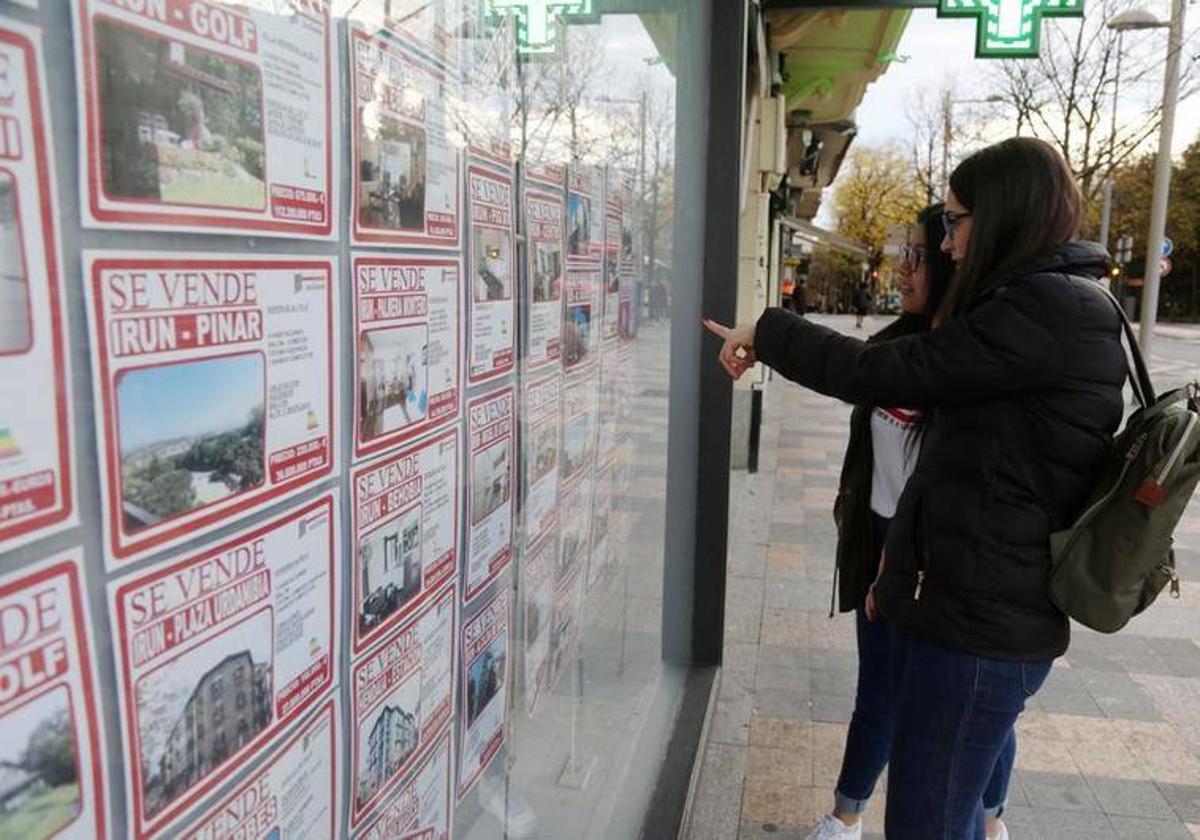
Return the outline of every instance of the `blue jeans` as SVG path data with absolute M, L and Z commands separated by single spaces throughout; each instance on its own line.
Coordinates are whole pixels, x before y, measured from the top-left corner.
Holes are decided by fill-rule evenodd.
M 892 633 L 881 616 L 872 624 L 861 609 L 856 613 L 858 660 L 858 677 L 855 706 L 847 736 L 841 771 L 835 792 L 836 807 L 842 814 L 859 814 L 866 810 L 878 779 L 888 762 L 893 736 L 895 708 L 892 686 Z M 1016 734 L 1010 730 L 982 797 L 985 818 L 1000 817 L 1006 806 L 1009 783 L 1016 753 Z
M 1051 669 L 1051 662 L 1015 662 L 995 660 L 929 645 L 897 630 L 892 633 L 892 661 L 895 702 L 894 732 L 890 757 L 885 832 L 889 840 L 985 840 L 985 816 L 983 799 L 1013 737 L 1013 727 L 1027 700 L 1041 687 Z

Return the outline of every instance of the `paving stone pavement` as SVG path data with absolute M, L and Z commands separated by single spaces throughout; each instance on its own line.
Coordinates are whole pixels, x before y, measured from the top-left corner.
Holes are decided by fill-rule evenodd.
M 828 616 L 836 540 L 830 511 L 846 439 L 849 407 L 776 379 L 768 388 L 759 473 L 737 475 L 733 484 L 725 663 L 707 740 L 689 836 L 694 840 L 800 840 L 831 806 L 856 680 L 853 618 Z M 1119 634 L 1107 637 L 1075 626 L 1072 644 L 1018 724 L 1018 755 L 1006 820 L 1012 840 L 1095 838 L 1200 838 L 1200 503 L 1192 503 L 1176 537 L 1183 594 L 1177 601 L 1166 596 Z M 883 824 L 884 778 L 865 819 L 866 838 L 880 838 Z

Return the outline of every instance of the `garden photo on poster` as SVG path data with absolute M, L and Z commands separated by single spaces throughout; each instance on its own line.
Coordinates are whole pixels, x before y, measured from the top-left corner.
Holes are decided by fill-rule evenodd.
M 74 821 L 81 812 L 79 768 L 70 689 L 65 685 L 61 685 L 0 716 L 0 728 L 5 733 L 0 742 L 0 838 L 15 840 L 46 840 Z
M 31 344 L 32 330 L 28 275 L 24 261 L 21 229 L 15 179 L 7 172 L 0 169 L 0 355 L 24 352 Z M 0 449 L 0 459 L 5 456 Z
M 137 681 L 136 692 L 143 801 L 147 818 L 153 818 L 182 793 L 190 789 L 272 723 L 272 659 L 273 627 L 271 613 L 264 609 L 234 629 L 192 649 Z
M 261 485 L 264 477 L 263 450 L 265 379 L 263 356 L 257 352 L 125 371 L 116 378 L 117 422 L 120 434 L 122 514 L 126 530 L 130 533 Z
M 166 204 L 260 210 L 266 203 L 262 76 L 257 66 L 102 17 L 94 22 L 100 124 L 102 186 L 111 198 L 150 200 Z

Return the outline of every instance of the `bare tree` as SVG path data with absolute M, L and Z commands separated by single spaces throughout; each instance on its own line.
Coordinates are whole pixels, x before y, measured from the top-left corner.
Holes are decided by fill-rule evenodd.
M 1161 105 L 1153 92 L 1161 76 L 1164 54 L 1147 44 L 1122 44 L 1121 35 L 1105 25 L 1114 14 L 1130 6 L 1129 0 L 1105 0 L 1091 7 L 1084 21 L 1047 21 L 1042 49 L 1037 59 L 1001 62 L 994 74 L 995 95 L 1009 115 L 1015 113 L 1018 128 L 1052 143 L 1063 155 L 1081 187 L 1086 203 L 1094 202 L 1103 183 L 1113 170 L 1139 151 L 1157 133 L 1161 120 Z M 1112 104 L 1118 83 L 1124 92 L 1122 112 L 1138 101 L 1146 101 L 1135 118 L 1116 119 Z M 1186 64 L 1185 87 L 1181 100 L 1196 91 L 1190 80 L 1197 59 L 1189 54 Z

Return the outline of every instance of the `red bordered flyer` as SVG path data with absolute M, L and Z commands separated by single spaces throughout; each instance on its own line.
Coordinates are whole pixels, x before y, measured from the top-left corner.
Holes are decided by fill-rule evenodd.
M 356 836 L 356 840 L 449 840 L 451 835 L 453 763 L 451 733 L 449 729 L 424 759 L 407 782 L 391 800 L 377 811 L 377 815 Z
M 359 459 L 390 448 L 457 419 L 461 410 L 461 262 L 456 258 L 428 258 L 357 254 L 352 260 L 355 330 L 357 339 L 354 455 Z
M 468 534 L 463 591 L 464 602 L 472 600 L 501 574 L 511 561 L 515 508 L 513 499 L 515 429 L 515 390 L 507 387 L 470 401 L 468 408 L 468 430 L 469 450 L 467 486 L 469 510 Z
M 504 587 L 472 617 L 466 621 L 462 633 L 462 685 L 460 753 L 457 795 L 459 802 L 468 794 L 485 771 L 504 743 L 507 715 L 510 609 L 510 590 Z
M 352 625 L 353 652 L 357 656 L 387 634 L 456 574 L 459 560 L 460 460 L 459 431 L 454 427 L 397 453 L 385 455 L 352 471 L 354 563 L 352 569 L 355 615 Z
M 338 508 L 334 494 L 325 494 L 218 546 L 109 584 L 109 594 L 122 722 L 129 821 L 133 837 L 141 840 L 169 827 L 315 705 L 338 680 L 340 580 Z
M 0 725 L 4 733 L 0 748 L 7 786 L 22 785 L 27 792 L 7 801 L 0 826 L 36 826 L 37 836 L 65 840 L 102 840 L 109 837 L 103 737 L 100 720 L 99 697 L 80 551 L 75 549 L 58 557 L 0 578 Z M 38 762 L 28 757 L 49 743 L 55 745 L 54 762 Z M 14 837 L 31 835 L 15 829 Z
M 559 364 L 561 358 L 563 305 L 565 206 L 561 192 L 554 194 L 534 189 L 522 191 L 528 259 L 526 279 L 528 287 L 524 297 L 529 306 L 525 365 L 528 371 Z
M 627 402 L 626 373 L 628 360 L 623 358 L 622 345 L 613 343 L 602 347 L 597 417 L 596 464 L 601 465 L 610 464 L 615 457 L 620 421 Z
M 456 589 L 451 583 L 437 596 L 426 603 L 408 622 L 352 667 L 351 795 L 350 824 L 352 830 L 362 824 L 399 784 L 425 751 L 442 735 L 454 713 Z
M 593 483 L 591 519 L 590 549 L 588 554 L 586 588 L 590 591 L 611 568 L 615 543 L 613 529 L 615 514 L 613 509 L 614 469 L 612 464 L 605 467 L 597 467 Z
M 267 762 L 259 767 L 230 794 L 207 810 L 181 834 L 182 840 L 336 840 L 340 839 L 341 761 L 340 710 L 335 693 L 306 721 L 294 731 Z
M 567 265 L 585 263 L 598 265 L 604 257 L 604 177 L 602 169 L 592 166 L 575 166 L 568 169 L 567 186 Z
M 333 123 L 337 81 L 333 72 L 331 20 L 325 0 L 289 4 L 281 14 L 270 4 L 219 4 L 203 0 L 159 0 L 155 2 L 121 2 L 117 0 L 74 0 L 80 136 L 81 200 L 85 225 L 100 227 L 229 232 L 328 239 L 334 235 L 336 136 Z
M 523 682 L 525 709 L 532 717 L 550 681 L 549 658 L 555 606 L 555 576 L 559 547 L 557 529 L 554 529 L 539 543 L 527 549 L 519 568 L 519 601 L 524 639 L 523 658 Z
M 610 195 L 605 216 L 605 251 L 602 300 L 603 316 L 602 338 L 605 342 L 619 338 L 619 306 L 622 275 L 620 271 L 622 244 L 622 229 L 623 207 L 618 203 L 614 204 Z
M 498 377 L 513 369 L 515 357 L 515 325 L 516 313 L 514 291 L 516 272 L 516 252 L 514 235 L 512 178 L 478 166 L 469 168 L 470 247 L 468 255 L 470 272 L 468 347 L 468 379 L 473 384 Z
M 89 323 L 93 352 L 93 379 L 107 557 L 110 568 L 197 536 L 335 474 L 338 448 L 336 430 L 336 263 L 332 258 L 212 257 L 86 252 L 84 256 Z
M 604 180 L 602 170 L 594 167 L 572 167 L 568 173 L 567 208 L 567 248 L 561 339 L 563 367 L 567 372 L 594 363 L 600 342 L 602 320 L 601 295 L 605 251 L 604 230 Z
M 524 485 L 522 494 L 523 540 L 526 548 L 539 540 L 555 526 L 558 518 L 559 454 L 562 443 L 562 406 L 561 395 L 563 380 L 561 372 L 537 379 L 526 379 L 524 385 L 523 429 L 521 438 L 523 451 Z
M 461 229 L 459 205 L 462 158 L 460 147 L 453 142 L 447 101 L 453 82 L 453 71 L 422 53 L 411 38 L 385 29 L 369 31 L 352 22 L 349 27 L 352 99 L 352 242 L 357 245 L 384 245 L 441 248 L 458 248 Z
M 51 160 L 50 128 L 42 90 L 40 37 L 35 29 L 0 20 L 0 324 L 0 498 L 0 550 L 10 549 L 78 522 L 74 501 L 70 381 L 54 199 L 56 187 Z

